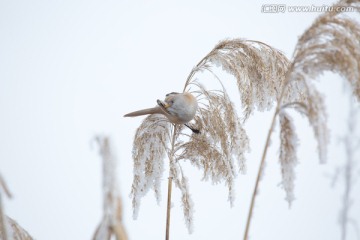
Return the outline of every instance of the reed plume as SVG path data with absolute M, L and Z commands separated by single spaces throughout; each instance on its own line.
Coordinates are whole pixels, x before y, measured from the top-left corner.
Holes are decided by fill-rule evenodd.
M 117 240 L 127 240 L 128 238 L 122 220 L 123 211 L 121 198 L 118 189 L 116 177 L 116 157 L 115 157 L 111 147 L 111 143 L 110 139 L 106 136 L 99 136 L 94 137 L 99 147 L 99 152 L 102 158 L 103 164 L 103 217 L 101 222 L 94 233 L 93 240 L 111 240 L 113 235 Z
M 5 181 L 0 174 L 0 239 L 5 240 L 31 240 L 33 239 L 28 232 L 21 227 L 18 223 L 6 215 L 4 212 L 2 201 L 2 195 L 3 193 L 9 198 L 13 197 Z
M 172 180 L 181 192 L 185 223 L 189 231 L 192 232 L 193 212 L 193 205 L 189 191 L 188 181 L 182 169 L 181 164 L 187 161 L 202 171 L 204 180 L 211 180 L 214 184 L 225 183 L 228 189 L 228 200 L 233 206 L 234 198 L 234 180 L 239 172 L 246 173 L 245 153 L 249 150 L 249 140 L 243 125 L 247 120 L 254 110 L 265 110 L 270 109 L 278 98 L 280 90 L 286 87 L 287 93 L 283 95 L 286 100 L 302 99 L 301 92 L 302 86 L 295 82 L 284 86 L 285 74 L 289 66 L 289 61 L 281 52 L 261 42 L 241 39 L 223 40 L 193 68 L 186 80 L 183 91 L 196 95 L 199 103 L 199 108 L 193 121 L 188 124 L 200 130 L 200 134 L 193 133 L 181 125 L 170 124 L 162 115 L 154 114 L 145 118 L 136 132 L 133 145 L 134 175 L 131 194 L 132 198 L 134 219 L 138 216 L 141 197 L 145 195 L 151 188 L 155 193 L 156 199 L 160 201 L 160 184 L 164 169 L 164 157 L 169 157 L 169 179 L 168 190 L 170 199 Z M 239 117 L 235 107 L 223 85 L 223 80 L 216 75 L 215 70 L 220 67 L 236 78 L 243 110 L 243 118 Z M 206 89 L 206 81 L 200 81 L 195 75 L 204 71 L 209 72 L 220 85 L 220 89 Z M 170 215 L 168 206 L 168 221 Z M 167 240 L 168 238 L 168 227 L 167 225 Z
M 256 195 L 266 156 L 267 151 L 276 120 L 279 117 L 281 128 L 281 134 L 280 159 L 282 170 L 283 182 L 283 186 L 286 192 L 286 198 L 290 205 L 293 198 L 293 189 L 295 176 L 293 170 L 297 160 L 295 152 L 297 144 L 295 131 L 291 118 L 283 114 L 289 109 L 295 109 L 301 114 L 306 116 L 313 129 L 315 137 L 318 143 L 318 150 L 320 162 L 324 163 L 326 160 L 326 152 L 329 136 L 328 129 L 326 125 L 327 116 L 323 97 L 315 87 L 312 81 L 324 72 L 329 71 L 336 73 L 345 78 L 351 87 L 353 95 L 360 101 L 360 67 L 359 63 L 360 57 L 360 28 L 358 23 L 354 20 L 347 17 L 346 14 L 340 11 L 329 11 L 319 16 L 309 28 L 304 33 L 299 39 L 294 52 L 292 61 L 286 73 L 283 88 L 277 100 L 277 105 L 267 138 L 261 161 L 249 211 L 244 240 L 248 239 L 250 224 Z M 303 91 L 296 96 L 293 101 L 289 101 L 286 97 L 287 90 L 284 88 L 294 83 L 298 83 Z M 340 1 L 333 6 L 333 9 L 340 7 L 347 9 L 359 9 L 360 5 L 359 1 Z
M 8 238 L 0 238 L 5 240 L 7 239 L 10 240 L 33 240 L 33 239 L 28 232 L 24 229 L 14 220 L 7 216 L 4 217 L 5 221 L 7 222 Z M 0 237 L 2 233 L 0 231 Z

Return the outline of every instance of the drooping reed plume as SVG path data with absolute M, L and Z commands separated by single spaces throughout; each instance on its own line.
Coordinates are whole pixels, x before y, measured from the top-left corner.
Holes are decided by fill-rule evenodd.
M 5 240 L 33 240 L 33 239 L 26 230 L 25 230 L 18 224 L 14 220 L 7 216 L 4 212 L 2 201 L 2 197 L 3 193 L 9 198 L 13 197 L 12 196 L 6 183 L 0 174 L 0 239 Z
M 116 175 L 116 159 L 112 151 L 110 139 L 105 136 L 97 136 L 95 139 L 99 147 L 99 152 L 102 158 L 103 164 L 103 217 L 101 222 L 95 232 L 92 240 L 111 240 L 113 235 L 117 240 L 126 240 L 128 239 L 122 220 L 123 211 L 122 208 L 122 203 L 120 195 L 117 184 Z
M 326 124 L 327 117 L 323 98 L 312 82 L 317 77 L 327 70 L 338 74 L 347 80 L 356 98 L 360 101 L 360 28 L 358 23 L 354 20 L 346 17 L 346 14 L 340 11 L 333 11 L 322 14 L 304 33 L 299 39 L 294 53 L 292 62 L 286 73 L 283 88 L 277 100 L 277 105 L 268 135 L 261 162 L 253 194 L 244 236 L 244 240 L 248 239 L 250 224 L 256 195 L 271 136 L 274 129 L 276 119 L 279 118 L 281 127 L 280 134 L 281 141 L 280 152 L 280 161 L 282 172 L 283 182 L 283 186 L 286 192 L 286 198 L 290 204 L 293 199 L 294 177 L 294 167 L 297 163 L 296 152 L 297 139 L 293 123 L 287 112 L 288 109 L 295 109 L 301 114 L 306 116 L 314 131 L 315 137 L 318 143 L 318 150 L 320 161 L 325 163 L 326 159 L 326 151 L 328 140 L 328 130 Z M 297 82 L 299 86 L 303 86 L 303 91 L 300 98 L 293 101 L 286 100 L 287 86 Z M 360 5 L 359 1 L 341 1 L 334 5 L 334 10 L 341 6 L 347 9 L 360 9 Z
M 28 232 L 24 229 L 14 220 L 7 216 L 6 215 L 5 219 L 8 225 L 8 238 L 2 238 L 0 239 L 15 240 L 33 240 L 33 239 Z M 1 233 L 0 235 L 1 237 Z
M 197 114 L 190 124 L 195 128 L 200 130 L 200 134 L 190 132 L 182 125 L 172 125 L 162 115 L 154 114 L 146 117 L 136 132 L 133 145 L 134 175 L 131 195 L 133 204 L 133 216 L 137 217 L 141 199 L 151 188 L 159 202 L 161 194 L 160 189 L 161 180 L 164 170 L 164 158 L 168 156 L 169 166 L 169 185 L 168 190 L 171 198 L 171 182 L 174 181 L 175 185 L 181 192 L 182 196 L 181 200 L 183 208 L 185 221 L 188 231 L 192 232 L 192 224 L 193 204 L 190 196 L 188 180 L 183 171 L 181 165 L 184 161 L 188 161 L 203 172 L 203 180 L 210 180 L 215 184 L 224 182 L 229 191 L 228 199 L 232 206 L 234 199 L 234 180 L 239 172 L 244 173 L 246 169 L 245 154 L 249 149 L 249 140 L 245 130 L 242 125 L 249 117 L 254 110 L 263 110 L 270 109 L 278 97 L 281 89 L 288 89 L 284 96 L 286 100 L 302 99 L 301 85 L 294 83 L 284 86 L 285 74 L 289 65 L 287 58 L 279 51 L 261 42 L 239 39 L 222 41 L 194 67 L 187 78 L 183 92 L 187 91 L 197 95 L 199 106 Z M 214 70 L 219 67 L 232 75 L 236 78 L 244 115 L 242 122 L 226 90 L 222 84 L 225 79 L 219 79 Z M 206 86 L 207 81 L 201 81 L 196 78 L 196 74 L 205 71 L 211 73 L 215 80 L 219 82 L 220 89 L 208 90 Z M 169 204 L 168 206 L 168 221 L 169 219 Z

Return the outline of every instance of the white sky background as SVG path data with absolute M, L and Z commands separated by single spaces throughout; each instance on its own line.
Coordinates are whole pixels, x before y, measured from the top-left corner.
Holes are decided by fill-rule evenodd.
M 154 195 L 150 192 L 142 201 L 138 220 L 132 220 L 131 200 L 129 196 L 132 179 L 132 161 L 131 154 L 133 137 L 143 118 L 125 119 L 121 117 L 127 112 L 153 106 L 169 92 L 182 90 L 186 78 L 192 67 L 222 39 L 238 37 L 262 41 L 283 51 L 290 58 L 298 38 L 320 13 L 287 13 L 269 14 L 261 13 L 262 0 L 252 4 L 238 1 L 97 1 L 15 1 L 0 0 L 0 170 L 15 198 L 4 202 L 7 214 L 16 220 L 38 240 L 90 239 L 101 218 L 102 211 L 101 174 L 101 162 L 95 147 L 91 148 L 91 140 L 96 133 L 111 135 L 119 161 L 119 178 L 125 211 L 124 220 L 130 239 L 163 239 L 165 234 L 167 170 L 164 174 L 161 205 L 157 207 Z M 281 181 L 278 160 L 278 131 L 274 133 L 265 173 L 257 200 L 251 230 L 251 239 L 340 239 L 338 220 L 344 183 L 340 180 L 334 189 L 330 187 L 331 180 L 328 176 L 334 174 L 335 168 L 344 163 L 344 151 L 337 139 L 344 132 L 349 98 L 343 91 L 343 82 L 339 77 L 328 74 L 321 78 L 320 88 L 326 93 L 329 112 L 329 125 L 332 130 L 332 140 L 326 166 L 319 164 L 313 134 L 305 119 L 295 118 L 300 141 L 295 194 L 297 198 L 290 210 L 284 199 L 285 193 L 278 185 Z M 190 189 L 195 205 L 195 232 L 189 236 L 183 221 L 179 191 L 174 188 L 171 228 L 171 239 L 242 239 L 256 172 L 270 122 L 272 111 L 254 115 L 245 126 L 250 137 L 252 152 L 247 155 L 248 173 L 237 178 L 235 207 L 230 209 L 224 184 L 217 186 L 201 181 L 201 173 L 187 164 L 183 165 L 189 179 Z M 352 194 L 354 201 L 352 216 L 360 222 L 359 183 Z M 333 1 L 292 1 L 292 5 L 329 4 Z M 349 229 L 349 239 L 356 239 L 353 229 Z M 234 101 L 238 99 L 237 91 L 230 90 Z

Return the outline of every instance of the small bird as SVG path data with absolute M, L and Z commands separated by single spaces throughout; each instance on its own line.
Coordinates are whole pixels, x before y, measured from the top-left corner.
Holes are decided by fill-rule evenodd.
M 129 113 L 123 116 L 126 117 L 135 117 L 143 115 L 152 114 L 162 114 L 166 116 L 171 123 L 178 124 L 183 124 L 189 128 L 195 133 L 200 133 L 200 131 L 189 126 L 187 123 L 193 119 L 197 111 L 198 105 L 196 98 L 191 94 L 187 92 L 183 93 L 172 92 L 166 95 L 164 102 L 160 100 L 156 100 L 158 105 L 152 108 L 145 109 Z

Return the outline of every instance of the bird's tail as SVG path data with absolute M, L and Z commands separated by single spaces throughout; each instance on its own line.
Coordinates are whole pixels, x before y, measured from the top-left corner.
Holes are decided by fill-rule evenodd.
M 126 117 L 135 117 L 149 114 L 153 114 L 162 113 L 162 110 L 158 107 L 153 107 L 155 108 L 150 108 L 137 111 L 129 113 L 123 116 Z

